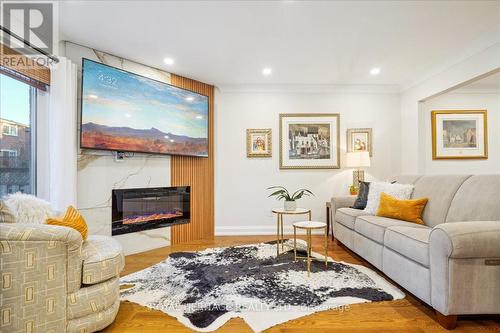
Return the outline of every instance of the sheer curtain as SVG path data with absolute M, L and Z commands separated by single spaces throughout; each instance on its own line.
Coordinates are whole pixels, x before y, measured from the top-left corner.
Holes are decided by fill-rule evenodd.
M 77 72 L 76 65 L 72 63 L 68 58 L 60 57 L 60 62 L 51 66 L 51 79 L 49 109 L 49 126 L 48 130 L 50 175 L 49 186 L 50 201 L 56 211 L 64 212 L 70 204 L 76 207 L 77 199 L 77 84 Z

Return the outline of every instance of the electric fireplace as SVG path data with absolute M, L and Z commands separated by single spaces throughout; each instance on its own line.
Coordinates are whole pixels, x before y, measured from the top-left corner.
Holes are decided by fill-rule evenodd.
M 112 235 L 117 235 L 171 226 L 190 222 L 190 186 L 184 187 L 139 188 L 133 189 L 118 189 L 112 190 Z

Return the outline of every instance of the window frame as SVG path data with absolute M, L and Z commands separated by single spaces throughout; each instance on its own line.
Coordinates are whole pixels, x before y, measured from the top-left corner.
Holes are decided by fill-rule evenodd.
M 0 149 L 0 153 L 2 153 L 1 155 L 5 157 L 16 157 L 18 156 L 18 151 L 13 149 Z M 5 156 L 5 154 L 4 153 L 9 153 Z M 12 154 L 13 153 L 15 154 Z
M 18 137 L 18 129 L 17 125 L 9 124 L 4 124 L 2 130 L 2 134 L 8 136 L 13 136 Z M 9 130 L 7 133 L 5 130 L 7 127 Z M 13 128 L 16 131 L 12 131 Z M 13 133 L 14 132 L 16 133 Z
M 33 195 L 37 196 L 37 97 L 38 89 L 30 85 L 30 143 L 31 151 L 30 170 L 31 172 L 30 177 L 32 192 Z

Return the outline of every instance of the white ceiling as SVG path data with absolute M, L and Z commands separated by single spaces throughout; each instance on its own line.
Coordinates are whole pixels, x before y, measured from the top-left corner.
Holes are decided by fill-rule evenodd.
M 220 86 L 249 85 L 335 85 L 340 84 L 359 85 L 382 84 L 406 87 L 500 41 L 500 1 L 218 1 L 65 1 L 60 4 L 60 25 L 62 38 L 182 75 Z M 175 59 L 175 65 L 168 67 L 161 61 L 167 56 Z M 273 73 L 268 77 L 262 76 L 261 69 L 267 66 L 272 67 Z M 369 70 L 373 67 L 381 67 L 380 76 L 370 76 Z

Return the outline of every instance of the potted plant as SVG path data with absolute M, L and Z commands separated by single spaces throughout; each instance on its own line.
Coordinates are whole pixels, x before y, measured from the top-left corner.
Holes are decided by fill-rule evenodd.
M 267 197 L 275 196 L 277 200 L 284 200 L 284 209 L 287 211 L 293 211 L 297 209 L 296 201 L 304 196 L 314 195 L 310 190 L 304 189 L 300 189 L 296 191 L 291 195 L 285 187 L 281 186 L 273 186 L 268 188 L 268 190 L 273 189 L 278 189 Z
M 358 194 L 358 190 L 359 190 L 357 186 L 353 185 L 352 184 L 349 188 L 350 194 L 352 195 L 356 195 Z

